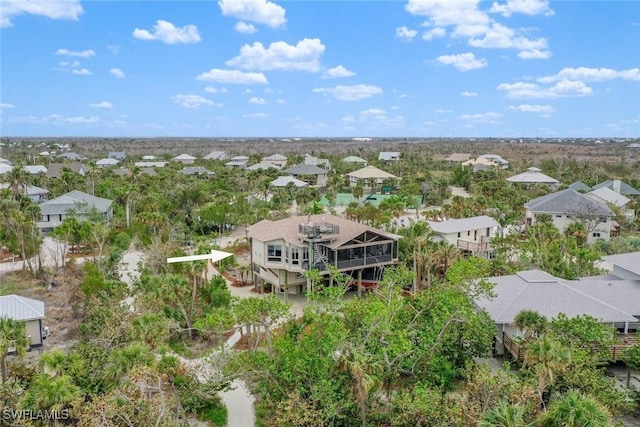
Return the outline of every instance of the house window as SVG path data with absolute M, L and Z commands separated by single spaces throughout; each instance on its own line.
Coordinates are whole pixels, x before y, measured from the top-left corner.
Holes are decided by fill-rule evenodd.
M 293 247 L 291 247 L 291 264 L 295 265 L 299 265 L 299 248 Z
M 308 261 L 309 259 L 309 251 L 308 247 L 304 247 L 306 248 L 303 248 L 303 261 Z
M 470 230 L 467 231 L 467 236 L 470 236 Z
M 562 215 L 558 215 L 560 214 L 554 216 L 557 218 L 561 218 L 564 216 Z
M 601 237 L 601 233 L 597 232 L 592 233 L 592 236 L 595 238 L 599 238 Z
M 461 232 L 458 232 L 457 235 L 458 238 L 462 237 L 461 236 Z
M 281 262 L 282 260 L 282 246 L 280 245 L 268 245 L 268 258 L 267 258 L 269 262 Z
M 474 230 L 474 241 L 477 240 L 477 230 Z
M 486 237 L 490 237 L 490 229 L 489 226 L 486 230 Z

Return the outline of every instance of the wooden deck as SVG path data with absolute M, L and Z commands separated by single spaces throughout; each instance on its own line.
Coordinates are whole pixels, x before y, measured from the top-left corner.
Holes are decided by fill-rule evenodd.
M 631 347 L 633 345 L 640 345 L 640 340 L 636 334 L 622 334 L 618 336 L 620 342 L 611 346 L 609 356 L 607 362 L 614 362 L 622 360 L 623 355 L 627 348 Z M 503 332 L 503 344 L 505 352 L 505 355 L 509 354 L 513 360 L 520 362 L 524 362 L 525 353 L 525 349 L 516 341 L 505 332 Z

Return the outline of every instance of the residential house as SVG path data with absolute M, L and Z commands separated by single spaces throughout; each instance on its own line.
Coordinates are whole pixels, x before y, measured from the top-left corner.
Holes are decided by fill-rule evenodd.
M 577 222 L 583 224 L 587 233 L 587 242 L 592 243 L 599 239 L 608 240 L 616 233 L 615 226 L 613 219 L 615 215 L 608 206 L 571 189 L 566 189 L 561 191 L 548 194 L 531 200 L 525 204 L 525 221 L 528 226 L 536 223 L 540 215 L 549 215 L 556 229 L 563 233 L 570 224 Z
M 368 161 L 366 159 L 356 156 L 348 156 L 344 158 L 343 157 L 342 162 L 346 163 L 350 163 L 357 164 L 363 166 L 363 167 L 368 165 Z
M 96 162 L 96 167 L 101 168 L 106 168 L 113 167 L 119 164 L 120 163 L 117 159 L 109 157 L 108 158 L 104 158 L 97 161 Z
M 490 242 L 493 237 L 498 234 L 499 225 L 496 220 L 488 216 L 484 215 L 475 217 L 459 219 L 453 219 L 439 222 L 433 221 L 426 221 L 429 225 L 434 234 L 432 241 L 444 241 L 458 248 L 465 254 L 470 254 L 489 258 L 493 256 L 493 251 Z
M 507 178 L 507 181 L 514 183 L 528 185 L 526 186 L 542 184 L 547 185 L 552 188 L 556 188 L 559 184 L 559 181 L 542 173 L 540 169 L 535 167 L 530 167 L 524 172 Z
M 181 154 L 177 156 L 172 158 L 171 161 L 178 162 L 184 164 L 193 164 L 197 158 L 188 154 Z
M 165 161 L 140 161 L 134 163 L 134 166 L 141 168 L 162 168 L 166 166 L 169 162 Z
M 294 294 L 300 294 L 308 291 L 310 286 L 304 274 L 307 270 L 316 269 L 330 282 L 328 266 L 332 266 L 353 278 L 359 290 L 363 287 L 374 286 L 380 281 L 385 267 L 398 263 L 398 241 L 400 236 L 370 227 L 329 214 L 321 214 L 286 218 L 276 221 L 264 220 L 246 228 L 251 242 L 251 259 L 254 283 L 270 284 L 275 292 Z
M 46 173 L 47 178 L 57 178 L 62 174 L 64 168 L 68 169 L 72 172 L 82 175 L 86 175 L 86 169 L 82 163 L 76 162 L 71 162 L 67 163 L 50 163 Z
M 288 159 L 286 156 L 279 154 L 273 154 L 273 155 L 266 157 L 261 158 L 261 163 L 270 163 L 276 166 L 280 169 L 286 166 Z
M 109 151 L 107 157 L 110 158 L 115 159 L 119 161 L 125 160 L 126 156 L 125 152 L 121 151 Z
M 212 151 L 212 152 L 208 154 L 203 158 L 206 160 L 224 160 L 228 159 L 228 155 L 223 151 Z
M 10 165 L 5 163 L 0 163 L 0 174 L 4 174 L 11 171 L 13 168 L 14 167 Z
M 592 188 L 597 189 L 603 187 L 609 188 L 631 199 L 635 199 L 640 198 L 640 192 L 626 183 L 620 180 L 609 180 L 604 182 L 603 182 L 596 185 Z
M 231 158 L 229 162 L 225 163 L 225 167 L 234 168 L 239 168 L 244 169 L 248 166 L 249 158 L 250 157 L 238 155 L 240 156 L 235 156 Z
M 64 152 L 58 155 L 58 157 L 62 159 L 76 161 L 80 161 L 87 160 L 87 157 L 86 157 L 74 152 Z
M 19 322 L 24 322 L 27 336 L 29 339 L 30 348 L 41 347 L 48 334 L 48 328 L 44 327 L 45 309 L 43 301 L 33 299 L 13 294 L 12 294 L 8 295 L 0 296 L 0 318 L 9 318 Z
M 304 163 L 305 165 L 316 166 L 324 169 L 327 170 L 331 169 L 331 165 L 330 164 L 329 159 L 326 159 L 318 158 L 308 154 L 304 154 Z
M 143 155 L 142 158 L 143 161 L 152 161 L 157 159 L 157 156 L 153 155 Z
M 495 355 L 503 355 L 512 339 L 522 333 L 514 325 L 515 317 L 523 310 L 533 310 L 550 320 L 562 313 L 570 318 L 581 315 L 588 315 L 613 326 L 625 334 L 640 328 L 640 286 L 637 281 L 632 281 L 613 275 L 587 277 L 576 280 L 567 280 L 555 277 L 541 270 L 520 271 L 514 275 L 487 278 L 486 280 L 494 285 L 492 291 L 494 298 L 480 297 L 475 300 L 478 309 L 487 312 L 493 320 L 498 330 L 495 340 Z M 636 264 L 640 263 L 640 259 L 636 256 Z
M 380 152 L 378 158 L 378 160 L 385 162 L 385 163 L 391 161 L 396 161 L 400 160 L 401 154 L 400 152 Z
M 575 191 L 582 193 L 586 193 L 593 190 L 592 189 L 592 188 L 585 184 L 581 181 L 576 181 L 568 186 L 568 188 L 572 189 Z
M 49 191 L 45 189 L 32 185 L 28 185 L 22 188 L 22 194 L 28 197 L 31 201 L 35 203 L 39 203 L 46 200 Z M 10 189 L 10 183 L 0 183 L 0 190 L 5 190 Z
M 44 231 L 49 231 L 58 226 L 68 217 L 74 216 L 79 220 L 86 220 L 92 215 L 97 214 L 101 215 L 104 220 L 109 220 L 113 213 L 112 200 L 96 197 L 80 191 L 75 190 L 56 198 L 44 202 L 40 205 L 40 209 L 42 218 L 37 224 L 38 228 Z
M 200 166 L 192 166 L 190 167 L 185 167 L 181 170 L 179 172 L 185 175 L 190 176 L 199 176 L 208 177 L 215 176 L 215 172 L 209 170 L 204 167 Z
M 603 260 L 611 265 L 612 274 L 624 280 L 636 281 L 640 281 L 640 251 L 635 252 L 604 256 Z
M 292 175 L 295 177 L 306 177 L 307 179 L 311 179 L 315 181 L 315 183 L 309 183 L 318 187 L 323 187 L 327 185 L 328 170 L 317 166 L 305 164 L 301 164 L 289 168 L 283 171 L 284 172 Z
M 347 175 L 351 187 L 355 187 L 359 184 L 366 188 L 371 188 L 377 185 L 381 185 L 383 181 L 388 179 L 395 180 L 399 179 L 394 175 L 382 170 L 372 165 L 369 165 L 365 167 L 349 173 Z
M 34 175 L 36 175 L 40 173 L 46 174 L 47 172 L 47 168 L 43 165 L 26 165 L 22 168 L 28 173 Z
M 602 186 L 585 194 L 602 203 L 605 203 L 609 206 L 614 206 L 619 209 L 627 224 L 633 223 L 635 216 L 635 211 L 631 208 L 627 207 L 632 200 L 610 188 Z
M 447 157 L 443 159 L 445 162 L 452 163 L 460 163 L 468 161 L 472 158 L 472 155 L 468 153 L 452 153 Z
M 270 182 L 269 186 L 276 187 L 286 187 L 290 184 L 292 184 L 297 188 L 305 187 L 309 185 L 307 182 L 299 180 L 292 176 L 281 176 L 276 179 Z
M 272 163 L 261 162 L 252 165 L 246 168 L 246 170 L 251 171 L 274 169 L 280 170 L 279 169 L 281 168 Z

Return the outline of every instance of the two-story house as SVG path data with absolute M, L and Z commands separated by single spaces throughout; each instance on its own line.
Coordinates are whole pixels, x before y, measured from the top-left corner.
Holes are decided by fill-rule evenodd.
M 315 268 L 330 282 L 328 266 L 333 266 L 339 271 L 352 277 L 359 291 L 364 287 L 374 286 L 381 280 L 384 267 L 398 263 L 398 241 L 400 236 L 370 227 L 329 214 L 291 217 L 275 221 L 264 220 L 248 227 L 248 235 L 251 241 L 251 259 L 254 283 L 270 284 L 275 293 L 301 294 L 307 291 L 310 284 L 303 273 Z
M 535 224 L 539 216 L 543 214 L 550 217 L 555 227 L 562 233 L 571 223 L 578 222 L 584 226 L 587 233 L 587 242 L 592 243 L 599 239 L 608 240 L 615 231 L 614 213 L 608 206 L 574 190 L 568 189 L 548 194 L 531 200 L 525 204 L 525 220 L 527 226 Z
M 432 241 L 445 241 L 461 250 L 465 254 L 470 254 L 490 258 L 494 254 L 490 244 L 491 238 L 497 234 L 499 226 L 496 220 L 487 215 L 460 219 L 455 219 L 439 222 L 431 221 L 427 221 L 434 234 Z

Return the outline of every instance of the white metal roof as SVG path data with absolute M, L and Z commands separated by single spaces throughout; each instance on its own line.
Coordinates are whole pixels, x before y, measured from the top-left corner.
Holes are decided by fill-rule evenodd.
M 16 295 L 8 295 L 4 296 L 0 296 L 0 318 L 5 317 L 20 321 L 25 321 L 44 318 L 44 302 L 42 301 Z

